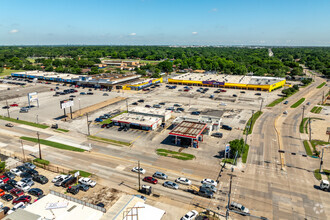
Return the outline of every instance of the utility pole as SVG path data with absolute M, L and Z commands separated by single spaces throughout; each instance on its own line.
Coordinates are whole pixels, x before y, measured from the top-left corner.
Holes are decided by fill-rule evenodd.
M 323 104 L 324 98 L 324 90 L 323 92 L 321 104 Z
M 36 120 L 38 125 L 38 115 L 36 115 Z
M 311 131 L 312 133 L 311 126 L 311 119 L 309 116 L 309 140 L 311 143 Z
M 126 98 L 126 110 L 128 113 L 128 102 Z
M 9 108 L 10 108 L 8 104 L 8 103 L 7 99 L 6 102 L 7 108 L 8 118 L 10 118 Z
M 142 190 L 141 189 L 140 186 L 140 179 L 141 181 L 140 176 L 140 161 L 138 161 L 138 184 L 139 188 L 138 191 Z
M 90 135 L 90 123 L 88 119 L 88 113 L 86 113 L 87 121 L 88 135 L 89 137 Z
M 39 132 L 37 132 L 38 139 L 39 149 L 39 159 L 42 159 L 41 149 L 40 144 Z
M 324 147 L 322 147 L 322 154 L 320 164 L 319 173 L 321 173 L 321 172 L 323 161 Z
M 231 194 L 232 182 L 232 176 L 233 176 L 231 173 L 230 182 L 230 186 L 228 196 L 228 200 L 226 214 L 226 220 L 228 220 L 229 214 L 230 199 Z
M 302 108 L 303 109 L 302 116 L 302 122 L 304 118 L 304 113 L 305 107 L 304 105 Z
M 21 139 L 21 144 L 23 156 L 24 162 L 25 160 L 25 154 L 23 145 L 23 141 Z

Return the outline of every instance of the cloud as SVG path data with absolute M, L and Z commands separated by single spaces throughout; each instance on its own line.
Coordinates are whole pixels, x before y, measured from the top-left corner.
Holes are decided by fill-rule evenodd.
M 15 29 L 14 29 L 9 32 L 9 33 L 13 34 L 19 32 L 19 30 Z
M 197 32 L 192 32 L 193 35 L 197 35 L 199 33 Z
M 217 12 L 219 10 L 216 8 L 214 8 L 209 11 L 211 12 Z
M 130 33 L 129 36 L 136 36 L 136 33 Z

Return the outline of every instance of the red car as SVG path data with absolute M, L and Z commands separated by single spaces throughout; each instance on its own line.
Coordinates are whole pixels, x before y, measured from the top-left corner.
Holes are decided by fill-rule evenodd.
M 0 196 L 6 195 L 5 194 L 4 190 L 0 189 Z
M 78 92 L 78 90 L 74 90 L 74 92 Z
M 25 196 L 21 196 L 15 199 L 14 199 L 12 203 L 15 204 L 22 202 L 25 203 L 30 203 L 31 201 L 31 196 L 29 196 L 23 195 Z
M 23 191 L 19 189 L 15 188 L 11 190 L 10 189 L 10 193 L 15 196 L 18 197 L 24 195 L 24 191 Z
M 102 123 L 101 128 L 105 128 L 107 125 L 108 124 L 103 124 Z
M 190 89 L 184 89 L 185 93 L 186 92 L 190 91 Z
M 158 180 L 152 177 L 144 177 L 143 181 L 155 184 L 159 183 L 158 182 Z
M 226 92 L 226 90 L 221 89 L 220 91 L 222 92 Z
M 18 104 L 12 104 L 9 106 L 14 107 L 18 107 Z
M 8 183 L 6 182 L 10 179 L 6 176 L 2 175 L 1 177 L 0 175 L 0 180 L 4 181 L 2 182 L 4 183 Z

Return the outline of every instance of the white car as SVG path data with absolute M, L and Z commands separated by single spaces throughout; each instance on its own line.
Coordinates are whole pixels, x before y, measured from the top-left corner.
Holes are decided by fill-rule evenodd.
M 52 181 L 52 183 L 54 183 L 61 179 L 63 179 L 68 175 L 59 175 L 55 177 L 54 177 Z
M 227 104 L 225 103 L 220 103 L 221 106 L 227 106 Z
M 25 183 L 23 182 L 18 182 L 16 185 L 17 188 L 20 189 L 25 192 L 29 191 L 31 187 Z
M 191 220 L 195 219 L 198 214 L 198 212 L 196 210 L 192 210 L 190 211 L 184 215 L 181 219 L 182 220 Z
M 26 207 L 25 206 L 24 202 L 21 202 L 19 203 L 14 206 L 13 207 L 11 210 L 9 210 L 7 214 L 9 215 L 10 214 L 16 211 L 17 209 L 22 208 L 22 209 Z
M 182 177 L 180 177 L 176 179 L 175 182 L 186 185 L 191 185 L 191 181 L 189 179 Z
M 138 172 L 142 174 L 145 174 L 146 172 L 146 170 L 140 167 L 140 171 L 138 167 L 135 167 L 131 170 L 134 172 L 138 173 Z
M 87 185 L 91 187 L 95 187 L 96 183 L 96 181 L 94 181 L 89 178 L 86 178 L 82 177 L 79 179 L 79 183 Z
M 217 186 L 217 182 L 211 179 L 204 179 L 200 182 L 203 184 L 207 184 L 210 185 Z
M 283 114 L 288 114 L 288 111 L 284 111 Z
M 10 170 L 10 172 L 17 176 L 21 176 L 19 175 L 22 174 L 22 171 L 18 170 L 20 169 L 14 168 Z

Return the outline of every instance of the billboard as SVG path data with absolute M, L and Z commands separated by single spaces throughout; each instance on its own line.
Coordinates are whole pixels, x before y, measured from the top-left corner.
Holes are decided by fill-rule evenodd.
M 60 102 L 60 108 L 63 109 L 73 106 L 74 104 L 73 100 L 63 100 L 61 101 Z
M 37 92 L 32 92 L 34 93 L 28 93 L 28 100 L 29 102 L 33 102 L 38 101 L 38 96 Z
M 212 85 L 220 85 L 224 86 L 225 84 L 225 82 L 221 82 L 214 80 L 210 81 L 202 81 L 203 84 Z

